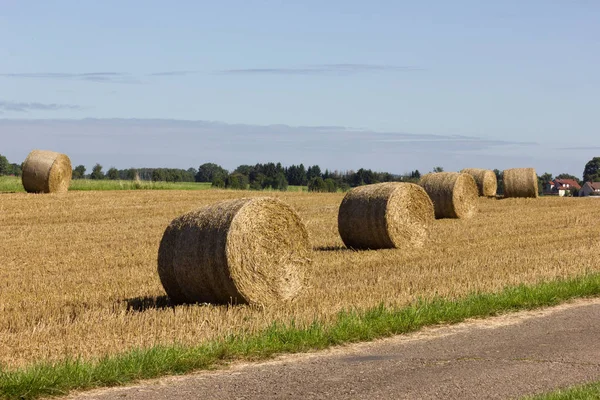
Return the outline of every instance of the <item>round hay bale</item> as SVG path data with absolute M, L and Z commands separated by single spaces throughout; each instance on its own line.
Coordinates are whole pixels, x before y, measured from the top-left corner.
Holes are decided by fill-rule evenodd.
M 477 210 L 478 192 L 477 186 L 472 176 L 468 174 L 453 172 L 441 172 L 439 173 L 430 173 L 425 175 L 421 178 L 420 183 L 433 202 L 435 211 L 436 218 L 471 218 Z
M 409 247 L 421 247 L 425 242 L 429 234 L 430 226 L 434 219 L 433 205 L 429 197 L 418 184 L 390 182 L 356 187 L 346 194 L 340 206 L 338 216 L 338 230 L 345 245 L 350 248 L 361 249 L 375 249 Z
M 23 164 L 22 171 L 22 182 L 26 191 L 30 193 L 63 193 L 68 191 L 72 176 L 72 168 L 70 158 L 64 154 L 45 150 L 33 150 L 29 154 Z
M 294 298 L 299 294 L 305 284 L 305 271 L 310 261 L 311 248 L 306 227 L 292 208 L 280 200 L 272 198 L 245 198 L 225 201 L 187 213 L 173 220 L 166 230 L 160 244 L 158 256 L 158 273 L 164 288 L 173 303 L 204 303 L 265 304 Z
M 462 169 L 461 173 L 467 173 L 473 177 L 477 185 L 479 192 L 480 196 L 488 197 L 492 197 L 496 196 L 497 190 L 497 181 L 496 174 L 491 170 L 473 168 Z
M 538 198 L 538 180 L 536 172 L 534 168 L 516 168 L 514 169 L 508 169 L 503 172 L 504 193 L 504 197 L 508 198 L 512 197 L 517 198 Z

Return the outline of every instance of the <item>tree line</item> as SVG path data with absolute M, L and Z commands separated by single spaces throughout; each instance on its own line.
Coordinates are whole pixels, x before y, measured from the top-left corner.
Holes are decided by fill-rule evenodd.
M 299 186 L 308 186 L 309 191 L 322 192 L 335 192 L 339 190 L 345 191 L 352 187 L 373 183 L 395 181 L 418 181 L 421 175 L 417 169 L 406 175 L 396 175 L 386 172 L 378 172 L 362 168 L 357 171 L 323 171 L 318 164 L 306 167 L 302 164 L 283 167 L 281 163 L 271 163 L 248 165 L 240 165 L 231 172 L 214 163 L 206 163 L 200 166 L 196 175 L 196 182 L 211 182 L 212 186 L 223 188 L 260 190 L 264 189 L 287 190 L 288 185 Z
M 85 165 L 78 165 L 73 170 L 73 179 L 112 180 L 133 180 L 179 182 L 209 182 L 213 187 L 222 188 L 260 190 L 268 189 L 285 191 L 290 186 L 308 186 L 309 191 L 320 192 L 328 192 L 345 191 L 353 187 L 369 184 L 394 181 L 417 183 L 422 175 L 417 169 L 405 174 L 394 174 L 387 172 L 380 172 L 362 168 L 358 170 L 338 171 L 322 170 L 318 164 L 306 167 L 302 164 L 284 167 L 281 163 L 268 162 L 251 165 L 240 165 L 231 172 L 216 163 L 205 163 L 196 168 L 181 169 L 175 168 L 137 168 L 119 169 L 112 167 L 105 172 L 102 165 L 97 163 L 88 175 Z M 565 173 L 553 177 L 549 172 L 538 176 L 540 194 L 548 182 L 555 178 L 562 179 L 572 179 L 581 184 L 585 182 L 600 182 L 600 157 L 595 157 L 584 165 L 583 180 Z M 10 163 L 6 157 L 0 154 L 0 175 L 10 175 L 21 176 L 22 164 Z M 502 170 L 494 169 L 498 182 L 498 193 L 503 194 Z M 438 166 L 433 168 L 432 172 L 442 172 L 443 168 Z
M 399 181 L 408 182 L 418 182 L 421 176 L 420 172 L 416 170 L 404 175 L 397 175 L 386 172 L 379 172 L 362 168 L 357 171 L 323 171 L 318 164 L 306 167 L 302 164 L 283 167 L 281 163 L 268 162 L 251 165 L 240 165 L 231 172 L 216 163 L 205 163 L 196 168 L 181 169 L 167 168 L 133 168 L 121 170 L 112 167 L 105 173 L 101 164 L 96 164 L 88 175 L 84 165 L 77 165 L 73 170 L 73 179 L 87 179 L 138 180 L 177 182 L 203 182 L 208 183 L 217 188 L 228 188 L 242 190 L 261 190 L 268 189 L 286 191 L 289 185 L 298 186 L 308 186 L 309 191 L 320 192 L 336 192 L 340 190 L 345 191 L 352 187 L 381 182 Z M 433 169 L 442 170 L 441 166 Z

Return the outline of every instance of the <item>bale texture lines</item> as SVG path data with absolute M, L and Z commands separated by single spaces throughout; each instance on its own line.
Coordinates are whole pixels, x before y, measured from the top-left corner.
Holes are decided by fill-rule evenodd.
M 479 195 L 483 197 L 494 197 L 497 192 L 497 181 L 496 174 L 491 170 L 475 168 L 462 169 L 461 173 L 465 173 L 471 175 L 474 179 L 477 185 L 479 191 Z
M 534 168 L 515 168 L 513 169 L 508 169 L 503 171 L 504 195 L 505 198 L 538 198 L 538 180 L 536 172 Z
M 67 155 L 47 150 L 33 150 L 29 154 L 23 164 L 22 173 L 22 182 L 25 190 L 30 193 L 64 193 L 68 191 L 72 176 L 72 168 L 70 159 Z
M 164 288 L 173 303 L 266 304 L 292 299 L 298 295 L 304 287 L 311 249 L 307 230 L 301 219 L 290 206 L 278 199 L 265 197 L 227 200 L 187 213 L 173 220 L 166 230 L 159 246 L 158 263 L 158 273 Z
M 436 218 L 461 218 L 465 219 L 470 218 L 476 213 L 479 192 L 475 181 L 471 175 L 462 173 L 452 172 L 441 172 L 439 173 L 430 173 L 425 175 L 421 178 L 420 183 L 433 202 L 435 211 Z
M 356 187 L 346 194 L 340 206 L 338 214 L 338 230 L 345 245 L 350 248 L 361 249 L 372 249 L 420 247 L 426 242 L 434 216 L 433 204 L 425 191 L 417 185 L 408 183 L 389 182 Z

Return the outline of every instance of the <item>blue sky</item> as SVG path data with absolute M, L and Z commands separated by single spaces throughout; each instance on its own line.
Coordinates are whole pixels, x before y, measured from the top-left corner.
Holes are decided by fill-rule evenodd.
M 0 135 L 3 139 L 0 153 L 19 163 L 33 147 L 47 148 L 68 153 L 74 164 L 114 166 L 119 168 L 163 166 L 187 168 L 211 161 L 232 169 L 242 163 L 280 161 L 286 165 L 302 162 L 340 170 L 366 168 L 401 173 L 415 169 L 427 171 L 439 165 L 450 171 L 466 167 L 504 168 L 532 166 L 541 172 L 581 174 L 587 160 L 600 154 L 598 127 L 600 103 L 600 3 L 592 0 L 465 1 L 228 1 L 54 1 L 0 0 Z

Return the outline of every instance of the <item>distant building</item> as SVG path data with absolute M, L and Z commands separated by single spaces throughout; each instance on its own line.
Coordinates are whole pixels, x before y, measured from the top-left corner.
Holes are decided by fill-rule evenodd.
M 600 196 L 600 182 L 586 182 L 580 191 L 579 195 L 582 196 L 586 196 L 595 195 Z
M 547 187 L 546 194 L 557 195 L 562 197 L 568 192 L 574 189 L 580 191 L 581 187 L 578 182 L 572 179 L 557 179 L 549 182 Z

